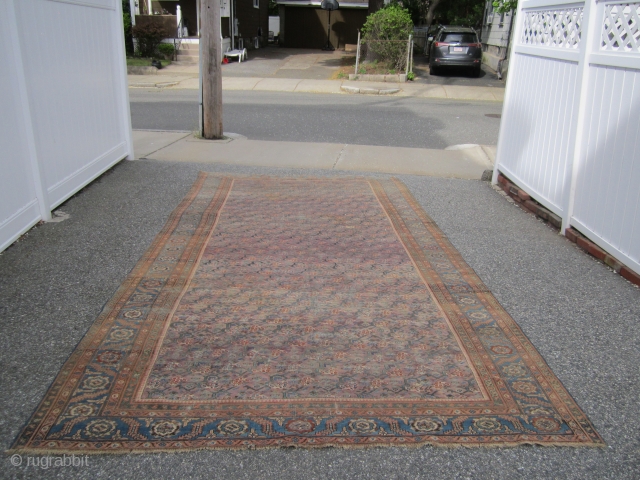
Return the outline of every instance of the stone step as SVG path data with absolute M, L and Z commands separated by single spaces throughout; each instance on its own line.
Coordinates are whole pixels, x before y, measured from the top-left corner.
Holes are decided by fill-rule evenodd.
M 196 50 L 196 52 L 199 48 L 199 44 L 197 43 L 181 43 L 180 45 L 180 49 L 183 50 Z

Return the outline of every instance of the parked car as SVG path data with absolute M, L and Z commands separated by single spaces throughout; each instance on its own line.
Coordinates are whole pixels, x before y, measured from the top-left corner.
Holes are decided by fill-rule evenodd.
M 446 26 L 440 28 L 436 33 L 430 48 L 429 61 L 430 70 L 431 74 L 436 74 L 442 67 L 451 66 L 467 67 L 473 70 L 475 76 L 479 76 L 481 72 L 482 54 L 481 44 L 475 30 L 468 27 Z

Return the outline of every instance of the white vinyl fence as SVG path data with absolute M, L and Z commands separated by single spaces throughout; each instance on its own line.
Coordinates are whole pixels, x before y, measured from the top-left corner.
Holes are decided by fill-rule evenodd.
M 133 158 L 123 34 L 121 0 L 0 0 L 0 188 L 0 252 L 41 219 L 50 220 L 52 210 L 117 162 L 127 157 Z
M 494 183 L 499 171 L 530 194 L 536 200 L 563 219 L 562 231 L 571 226 L 640 274 L 640 2 L 592 1 L 570 3 L 562 0 L 528 0 L 520 2 L 515 22 L 515 30 L 494 174 Z

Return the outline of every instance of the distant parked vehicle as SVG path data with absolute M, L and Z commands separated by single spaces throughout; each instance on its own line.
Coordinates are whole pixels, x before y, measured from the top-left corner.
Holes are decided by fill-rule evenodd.
M 442 67 L 451 66 L 467 67 L 473 70 L 474 76 L 480 76 L 482 59 L 482 48 L 477 34 L 474 29 L 466 27 L 446 26 L 440 28 L 436 34 L 430 47 L 429 64 L 431 74 L 436 74 L 440 71 Z

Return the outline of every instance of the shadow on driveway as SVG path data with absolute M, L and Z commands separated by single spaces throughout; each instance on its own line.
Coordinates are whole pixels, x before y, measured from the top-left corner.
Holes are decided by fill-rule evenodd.
M 449 85 L 476 86 L 505 88 L 505 82 L 497 79 L 496 73 L 484 65 L 482 67 L 481 75 L 477 78 L 473 70 L 462 67 L 441 67 L 440 71 L 436 75 L 432 75 L 430 71 L 427 57 L 423 55 L 414 56 L 414 71 L 416 75 L 415 82 L 426 84 Z

